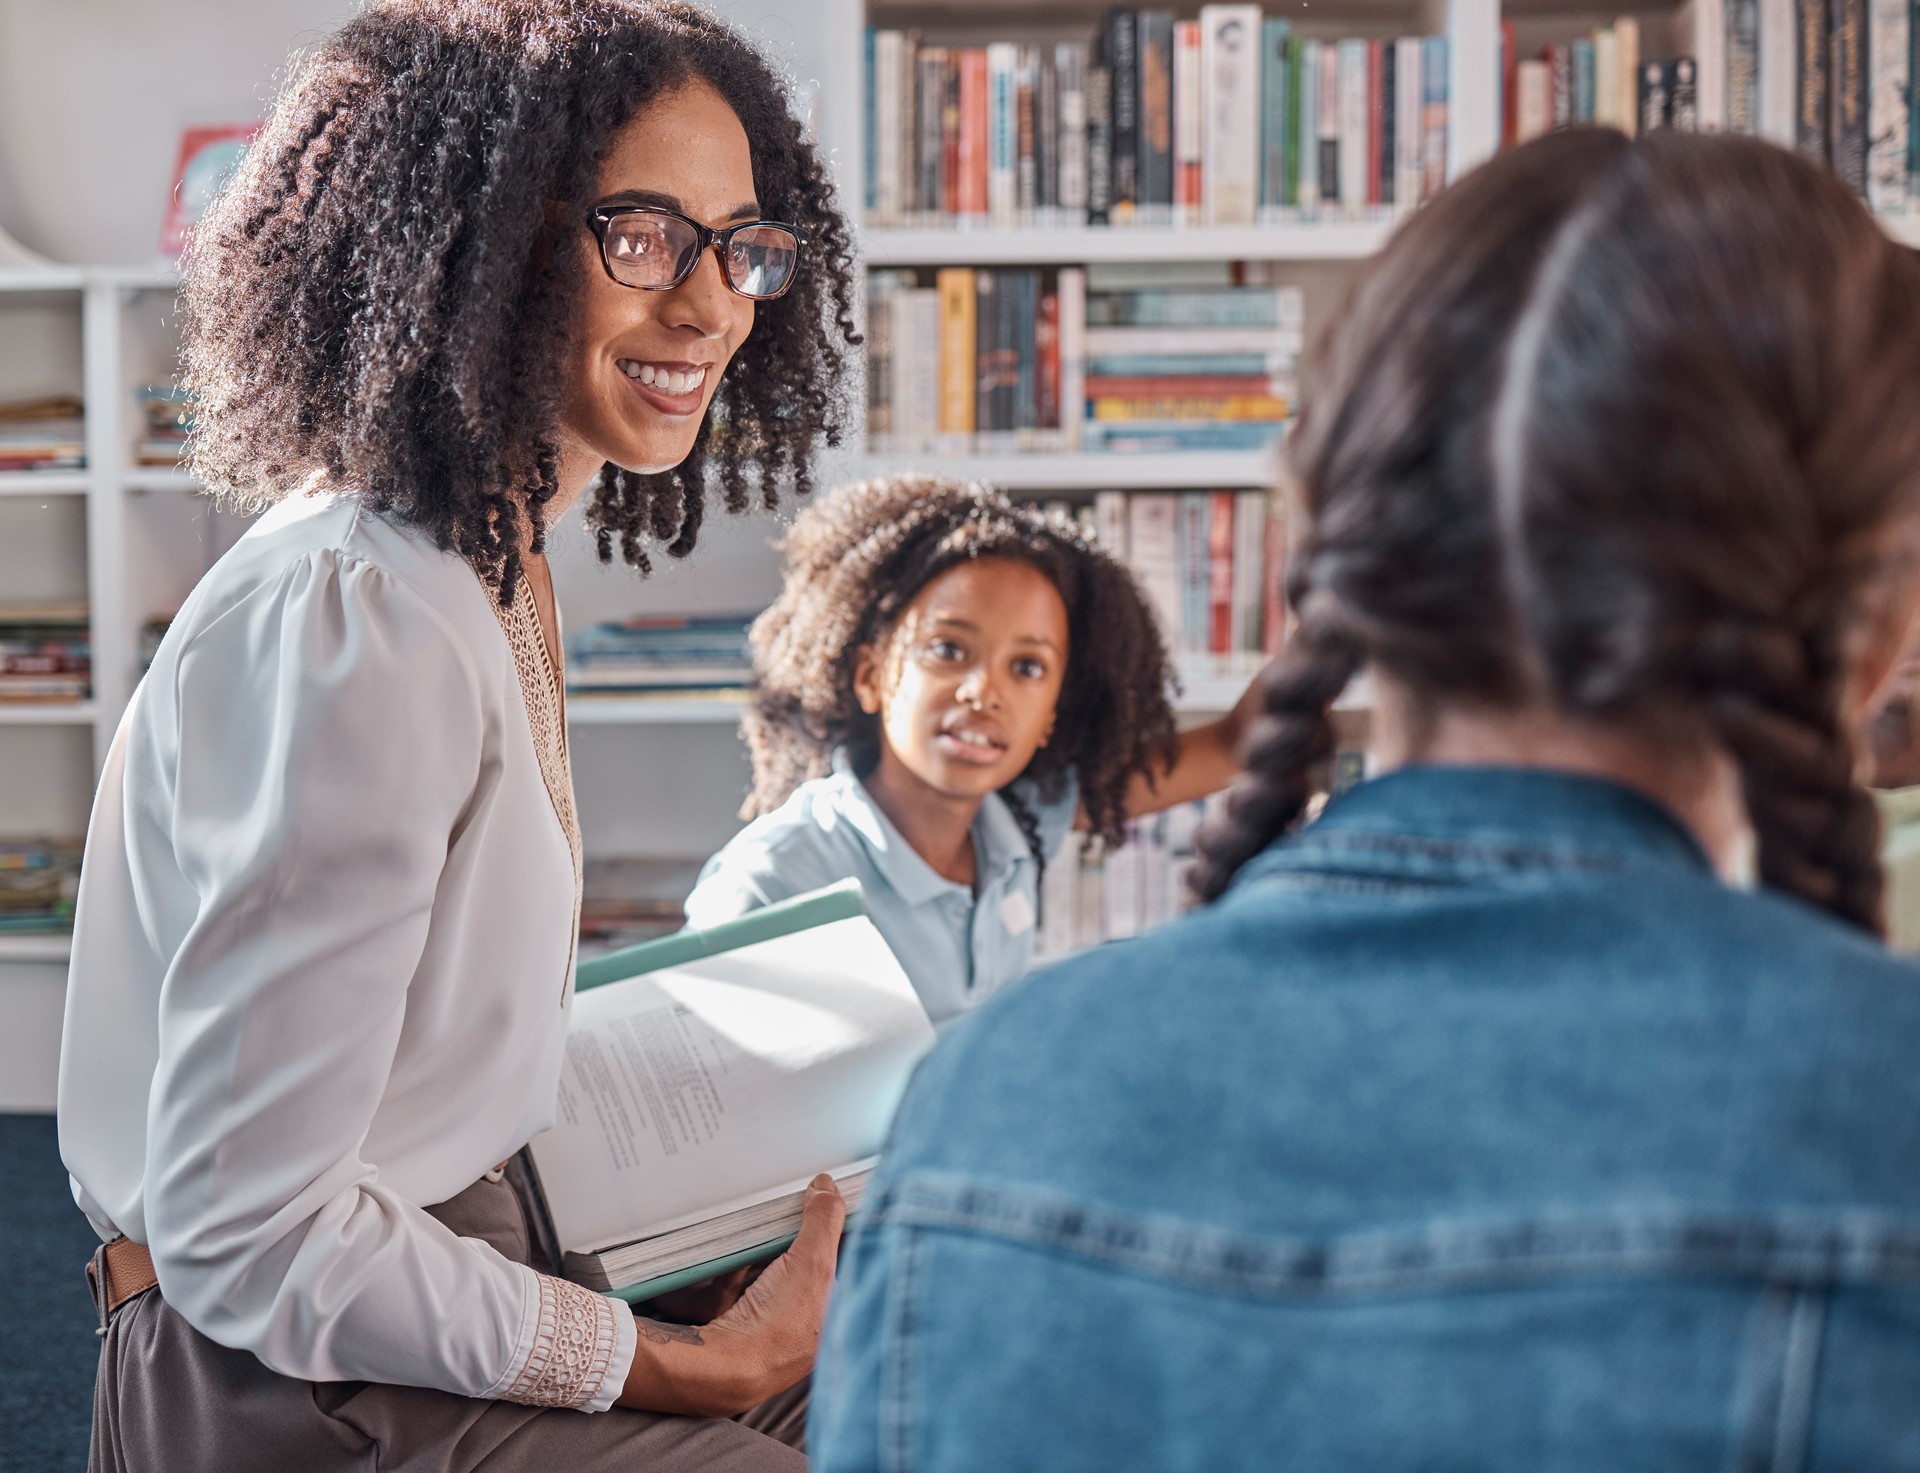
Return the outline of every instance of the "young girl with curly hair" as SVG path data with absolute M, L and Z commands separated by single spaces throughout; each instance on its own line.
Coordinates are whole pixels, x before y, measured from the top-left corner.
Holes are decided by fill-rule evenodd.
M 61 1142 L 77 1196 L 106 1245 L 93 1266 L 103 1335 L 91 1467 L 167 1470 L 798 1468 L 805 1391 L 844 1208 L 829 1182 L 814 1193 L 797 1244 L 709 1325 L 662 1324 L 544 1272 L 502 1164 L 552 1121 L 568 1019 L 581 873 L 546 540 L 557 517 L 579 499 L 605 558 L 692 551 L 712 484 L 734 511 L 794 483 L 843 424 L 837 394 L 852 338 L 850 234 L 782 83 L 752 47 L 697 8 L 669 0 L 384 0 L 300 59 L 239 175 L 198 231 L 184 268 L 185 369 L 198 417 L 192 464 L 213 490 L 266 511 L 187 600 L 131 704 L 102 776 L 78 912 L 61 1068 Z
M 1073 826 L 1118 845 L 1128 819 L 1209 794 L 1230 782 L 1244 709 L 1181 734 L 1174 724 L 1167 653 L 1147 599 L 1127 569 L 1067 523 L 974 484 L 908 475 L 849 485 L 799 516 L 787 541 L 784 589 L 751 631 L 757 684 L 744 728 L 755 771 L 746 829 L 710 860 L 687 906 L 690 924 L 707 926 L 847 877 L 860 879 L 874 917 L 937 1023 L 955 1018 L 1031 964 L 1042 871 Z

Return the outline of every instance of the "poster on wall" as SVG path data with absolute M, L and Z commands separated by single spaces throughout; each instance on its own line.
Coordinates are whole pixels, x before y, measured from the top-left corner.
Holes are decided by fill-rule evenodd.
M 194 224 L 205 214 L 216 195 L 239 164 L 260 125 L 253 123 L 191 128 L 183 133 L 167 211 L 160 237 L 160 254 L 169 259 L 178 257 Z

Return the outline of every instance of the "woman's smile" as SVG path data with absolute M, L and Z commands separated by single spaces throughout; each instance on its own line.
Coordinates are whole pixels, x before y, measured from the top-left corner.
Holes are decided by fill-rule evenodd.
M 659 412 L 676 416 L 694 415 L 702 411 L 706 400 L 705 388 L 714 365 L 703 362 L 660 362 L 623 358 L 616 361 L 616 367 L 643 402 Z

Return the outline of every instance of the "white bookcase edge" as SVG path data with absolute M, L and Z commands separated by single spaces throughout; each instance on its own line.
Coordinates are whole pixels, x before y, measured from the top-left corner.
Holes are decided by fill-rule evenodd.
M 49 932 L 45 933 L 0 933 L 0 962 L 56 963 L 63 965 L 70 961 L 71 937 L 68 933 Z

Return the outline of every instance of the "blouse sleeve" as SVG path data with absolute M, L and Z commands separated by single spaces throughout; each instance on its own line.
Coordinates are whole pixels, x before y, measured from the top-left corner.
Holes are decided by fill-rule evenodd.
M 164 976 L 148 1123 L 147 1235 L 163 1295 L 195 1328 L 293 1378 L 421 1385 L 473 1396 L 602 1409 L 617 1395 L 633 1353 L 634 1324 L 622 1305 L 516 1265 L 479 1240 L 461 1238 L 381 1182 L 360 1149 L 385 1095 L 414 972 L 426 944 L 449 844 L 480 779 L 484 728 L 477 677 L 454 633 L 426 601 L 385 571 L 334 552 L 314 553 L 198 630 L 179 655 L 171 697 L 150 704 L 154 748 L 174 747 L 165 841 L 198 902 Z

